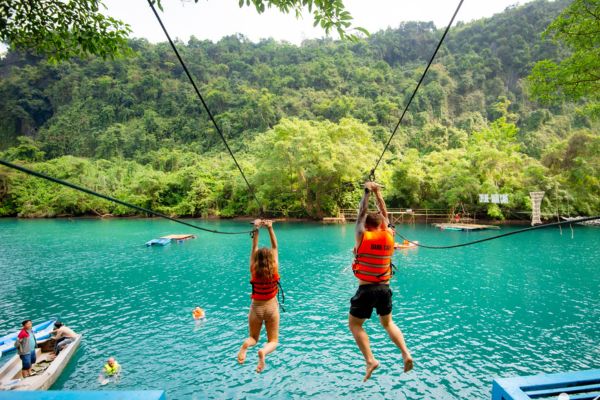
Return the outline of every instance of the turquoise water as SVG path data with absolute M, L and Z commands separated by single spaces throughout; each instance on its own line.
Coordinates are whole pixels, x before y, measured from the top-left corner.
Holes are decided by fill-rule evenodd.
M 276 223 L 287 312 L 281 316 L 281 346 L 269 357 L 266 371 L 258 376 L 254 371 L 256 352 L 249 352 L 246 365 L 238 366 L 235 355 L 246 334 L 249 299 L 248 269 L 249 237 L 198 233 L 198 239 L 162 248 L 144 248 L 144 241 L 166 234 L 190 232 L 175 224 L 156 220 L 0 220 L 0 335 L 14 329 L 23 318 L 44 319 L 55 314 L 84 336 L 83 344 L 53 389 L 166 389 L 169 399 L 210 398 L 335 398 L 464 399 L 489 398 L 493 377 L 600 368 L 600 229 L 577 227 L 572 240 L 570 230 L 547 229 L 451 251 L 409 250 L 395 254 L 398 272 L 393 282 L 395 320 L 402 329 L 415 359 L 415 372 L 403 375 L 400 355 L 374 317 L 366 326 L 381 366 L 369 383 L 361 383 L 364 365 L 346 325 L 349 300 L 356 288 L 352 273 L 346 268 L 352 260 L 353 226 L 288 223 Z M 401 227 L 403 233 L 424 243 L 445 244 L 483 237 L 498 232 L 442 232 L 420 225 Z M 100 387 L 96 380 L 104 359 L 115 355 L 124 369 L 123 379 L 115 386 Z M 195 332 L 190 310 L 198 304 L 207 311 L 207 323 Z M 201 222 L 207 226 L 224 229 L 248 229 L 246 222 Z M 264 232 L 260 243 L 268 243 Z

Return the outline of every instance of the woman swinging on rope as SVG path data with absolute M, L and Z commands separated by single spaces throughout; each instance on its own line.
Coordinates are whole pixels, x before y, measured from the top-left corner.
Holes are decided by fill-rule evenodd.
M 268 340 L 264 347 L 258 351 L 258 363 L 255 371 L 259 373 L 265 369 L 265 356 L 275 350 L 278 344 L 279 325 L 280 317 L 277 296 L 279 284 L 277 240 L 270 220 L 254 220 L 255 231 L 252 236 L 252 246 L 250 258 L 250 268 L 252 291 L 252 300 L 248 316 L 249 336 L 242 344 L 237 357 L 240 364 L 245 361 L 248 348 L 256 345 L 264 322 Z M 259 227 L 267 227 L 270 236 L 271 248 L 258 248 Z

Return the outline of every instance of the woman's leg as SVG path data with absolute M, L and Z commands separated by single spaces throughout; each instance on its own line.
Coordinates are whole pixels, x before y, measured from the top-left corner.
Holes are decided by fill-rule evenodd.
M 265 361 L 266 355 L 274 351 L 278 344 L 279 327 L 280 317 L 277 300 L 270 305 L 271 308 L 269 318 L 265 322 L 266 329 L 268 342 L 258 352 L 258 362 L 256 370 L 259 373 L 263 371 L 265 367 Z
M 246 357 L 246 353 L 248 348 L 254 346 L 258 342 L 262 325 L 262 320 L 258 317 L 253 309 L 254 306 L 251 306 L 248 316 L 249 332 L 249 336 L 245 340 L 242 345 L 238 353 L 237 359 L 240 364 L 244 363 Z

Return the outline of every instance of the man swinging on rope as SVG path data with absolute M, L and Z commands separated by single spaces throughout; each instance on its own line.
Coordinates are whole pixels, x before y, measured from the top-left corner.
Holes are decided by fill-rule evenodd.
M 359 286 L 356 293 L 351 299 L 349 326 L 356 342 L 366 361 L 366 372 L 363 381 L 368 380 L 375 369 L 379 367 L 379 362 L 374 357 L 370 349 L 369 338 L 362 325 L 371 316 L 374 307 L 379 316 L 381 324 L 387 332 L 390 338 L 401 351 L 404 362 L 404 371 L 408 373 L 413 367 L 413 361 L 401 331 L 392 320 L 392 293 L 388 283 L 393 274 L 392 256 L 394 251 L 394 238 L 393 231 L 388 227 L 389 223 L 386 207 L 378 183 L 368 182 L 364 184 L 365 192 L 360 204 L 356 228 L 356 245 L 354 249 L 355 258 L 352 268 L 355 275 L 359 281 Z M 375 194 L 378 209 L 379 213 L 368 213 L 369 196 L 371 191 Z

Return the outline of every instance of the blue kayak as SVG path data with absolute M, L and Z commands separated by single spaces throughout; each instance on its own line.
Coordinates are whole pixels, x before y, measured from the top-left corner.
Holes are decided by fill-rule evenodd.
M 37 341 L 41 341 L 50 338 L 50 333 L 54 328 L 55 319 L 52 319 L 32 327 L 32 330 Z M 19 331 L 10 334 L 2 337 L 0 337 L 0 356 L 5 353 L 16 349 L 14 346 Z
M 152 245 L 164 246 L 170 243 L 171 241 L 171 239 L 167 238 L 161 238 L 157 239 L 153 239 L 147 242 L 146 241 L 146 246 L 154 246 Z

